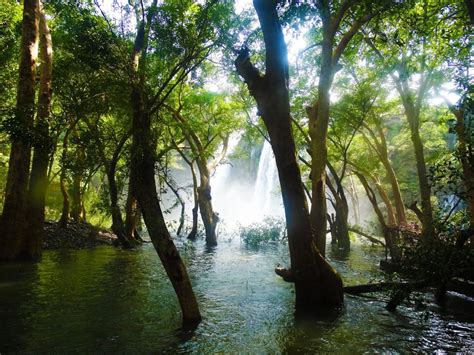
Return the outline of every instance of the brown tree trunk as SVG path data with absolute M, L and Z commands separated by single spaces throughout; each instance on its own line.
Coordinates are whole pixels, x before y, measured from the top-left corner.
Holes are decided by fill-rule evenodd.
M 394 261 L 398 261 L 400 259 L 401 255 L 400 251 L 395 242 L 394 236 L 391 230 L 387 225 L 384 218 L 383 214 L 378 205 L 375 193 L 362 173 L 357 172 L 353 171 L 358 177 L 365 190 L 370 201 L 377 216 L 379 222 L 381 226 L 383 237 L 384 235 L 385 244 L 389 251 L 391 256 Z
M 332 164 L 328 160 L 327 164 L 333 178 L 336 184 L 335 188 L 329 178 L 327 178 L 326 182 L 332 193 L 334 197 L 335 201 L 334 207 L 336 212 L 336 215 L 333 227 L 335 228 L 335 234 L 337 242 L 338 248 L 348 251 L 350 250 L 350 242 L 348 222 L 349 210 L 348 203 L 341 180 Z
M 61 228 L 67 228 L 67 223 L 69 222 L 70 214 L 70 203 L 68 190 L 66 185 L 67 175 L 67 169 L 66 164 L 68 144 L 68 139 L 70 128 L 66 133 L 63 139 L 63 143 L 62 162 L 60 177 L 60 186 L 63 199 L 62 213 L 60 219 L 59 223 Z
M 263 77 L 249 60 L 248 50 L 242 50 L 236 60 L 235 64 L 239 73 L 245 80 L 250 92 L 257 102 L 258 108 L 268 131 L 277 166 L 285 212 L 291 263 L 291 272 L 295 281 L 296 310 L 301 311 L 320 306 L 338 306 L 343 302 L 342 281 L 338 274 L 325 260 L 315 246 L 299 168 L 296 158 L 294 141 L 291 130 L 288 84 L 288 73 L 287 50 L 276 9 L 276 2 L 258 0 L 254 0 L 254 6 L 257 12 L 264 36 L 266 53 L 266 72 Z
M 394 213 L 392 204 L 385 190 L 381 185 L 379 181 L 374 179 L 374 183 L 380 196 L 386 207 L 387 211 L 387 222 L 388 226 L 393 227 L 396 225 L 395 215 Z
M 416 163 L 421 199 L 421 209 L 423 214 L 422 227 L 422 235 L 424 239 L 432 239 L 434 235 L 433 215 L 431 201 L 431 190 L 428 179 L 428 175 L 424 155 L 423 144 L 419 132 L 419 114 L 415 115 L 409 111 L 406 113 L 410 128 L 411 133 L 411 137 L 413 144 L 415 153 Z
M 198 198 L 198 186 L 196 174 L 193 166 L 193 162 L 191 162 L 190 167 L 192 175 L 193 181 L 193 195 L 194 205 L 192 211 L 192 228 L 187 238 L 190 240 L 195 240 L 197 235 L 198 223 L 198 213 L 199 209 Z
M 458 138 L 458 145 L 457 149 L 463 170 L 463 179 L 466 195 L 466 199 L 468 204 L 469 214 L 470 228 L 474 230 L 474 156 L 471 138 L 472 133 L 470 127 L 466 127 L 465 120 L 465 108 L 458 108 L 450 107 L 451 110 L 456 118 L 456 131 Z M 470 119 L 467 117 L 466 121 Z
M 29 259 L 39 259 L 41 256 L 44 230 L 46 189 L 48 185 L 47 172 L 49 164 L 51 147 L 51 140 L 49 134 L 49 120 L 51 104 L 52 86 L 52 44 L 51 35 L 47 23 L 46 17 L 40 4 L 39 10 L 40 52 L 40 85 L 38 99 L 38 107 L 35 128 L 34 153 L 30 178 L 28 196 L 28 218 L 24 237 L 23 256 Z
M 132 185 L 133 182 L 131 178 L 129 182 L 129 187 L 126 204 L 125 234 L 126 241 L 132 245 L 136 243 L 142 241 L 138 234 L 137 230 L 140 218 L 140 210 L 137 199 L 133 194 L 134 188 Z
M 71 196 L 72 200 L 71 205 L 71 217 L 73 221 L 77 223 L 82 222 L 83 218 L 82 209 L 82 201 L 81 190 L 82 176 L 81 172 L 73 172 L 73 182 L 71 190 Z
M 12 124 L 11 135 L 11 147 L 3 210 L 1 221 L 0 246 L 0 260 L 10 260 L 18 258 L 22 247 L 22 230 L 26 223 L 27 194 L 31 152 L 30 134 L 32 130 L 34 119 L 35 93 L 35 77 L 38 31 L 38 12 L 39 0 L 24 0 L 23 13 L 22 34 L 20 52 L 19 77 L 17 95 L 15 120 Z
M 131 58 L 132 90 L 131 97 L 133 142 L 131 152 L 131 184 L 133 188 L 132 195 L 136 197 L 140 206 L 151 240 L 177 295 L 182 311 L 183 323 L 192 325 L 197 324 L 201 321 L 201 317 L 198 306 L 186 268 L 167 229 L 157 194 L 155 179 L 155 141 L 152 136 L 150 118 L 145 103 L 143 83 L 144 83 L 144 66 L 147 47 L 148 31 L 153 15 L 156 10 L 157 0 L 154 0 L 148 11 L 146 18 L 147 22 L 141 21 L 137 34 Z
M 388 150 L 384 133 L 381 124 L 377 121 L 377 130 L 380 141 L 380 145 L 376 140 L 376 145 L 379 151 L 379 156 L 384 167 L 386 171 L 387 177 L 389 179 L 395 205 L 397 222 L 400 225 L 406 225 L 407 223 L 405 209 L 398 182 L 395 172 L 390 162 L 388 155 Z
M 213 211 L 211 191 L 211 187 L 209 183 L 209 179 L 210 175 L 205 164 L 197 164 L 200 171 L 200 185 L 198 189 L 198 201 L 199 209 L 204 226 L 205 227 L 206 243 L 209 246 L 213 246 L 217 245 L 217 237 L 216 230 L 217 224 L 219 220 L 218 215 Z
M 137 197 L 151 240 L 162 262 L 166 272 L 176 292 L 182 311 L 183 323 L 200 323 L 201 317 L 197 302 L 184 264 L 175 246 L 167 229 L 157 195 L 156 191 L 154 161 L 154 146 L 150 126 L 150 119 L 142 107 L 140 95 L 135 88 L 131 98 L 133 109 L 133 138 L 131 168 L 131 179 L 135 182 L 131 185 L 134 187 L 133 195 Z

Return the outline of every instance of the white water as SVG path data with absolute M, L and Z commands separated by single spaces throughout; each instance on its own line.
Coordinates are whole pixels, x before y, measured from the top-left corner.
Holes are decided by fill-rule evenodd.
M 257 174 L 251 181 L 244 181 L 234 177 L 236 175 L 235 167 L 229 164 L 224 164 L 218 167 L 214 176 L 211 180 L 214 210 L 218 213 L 223 223 L 232 228 L 241 225 L 247 225 L 261 220 L 267 216 L 283 216 L 283 209 L 279 186 L 276 164 L 270 144 L 265 141 L 259 159 Z M 238 143 L 238 140 L 231 145 L 230 143 L 228 153 L 232 154 Z

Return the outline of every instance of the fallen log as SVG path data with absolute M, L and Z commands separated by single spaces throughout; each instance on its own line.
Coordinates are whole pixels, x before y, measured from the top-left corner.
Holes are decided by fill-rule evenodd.
M 385 243 L 382 241 L 373 236 L 370 235 L 353 227 L 349 227 L 349 231 L 353 232 L 359 235 L 364 237 L 373 243 L 377 243 L 385 247 Z
M 348 286 L 343 287 L 344 294 L 345 293 L 356 295 L 365 293 L 378 292 L 394 289 L 412 289 L 410 290 L 421 289 L 430 286 L 430 284 L 424 280 L 421 281 L 409 282 L 383 282 L 371 284 L 364 284 L 360 285 Z

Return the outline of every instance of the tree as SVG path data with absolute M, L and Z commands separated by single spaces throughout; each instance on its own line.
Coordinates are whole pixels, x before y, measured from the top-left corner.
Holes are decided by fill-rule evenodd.
M 46 16 L 41 3 L 38 9 L 39 15 L 39 35 L 40 78 L 37 111 L 34 133 L 33 145 L 34 151 L 29 182 L 27 214 L 28 218 L 25 230 L 25 241 L 24 252 L 29 258 L 38 259 L 41 255 L 44 230 L 45 210 L 45 201 L 48 184 L 47 172 L 50 160 L 51 147 L 52 143 L 49 133 L 49 123 L 51 107 L 52 91 L 52 73 L 53 51 L 51 35 L 47 22 Z
M 250 93 L 256 100 L 259 112 L 268 131 L 271 145 L 275 156 L 284 205 L 291 263 L 291 271 L 295 284 L 296 309 L 299 311 L 323 305 L 330 306 L 339 306 L 343 301 L 342 282 L 336 271 L 327 263 L 314 244 L 314 240 L 299 169 L 295 153 L 295 144 L 292 136 L 288 84 L 289 79 L 287 49 L 277 11 L 277 1 L 254 0 L 254 6 L 258 16 L 265 43 L 265 65 L 266 69 L 264 75 L 251 63 L 248 49 L 244 48 L 240 51 L 235 63 L 238 72 L 245 81 Z
M 8 176 L 5 191 L 5 198 L 1 223 L 0 250 L 0 259 L 7 260 L 17 259 L 21 256 L 23 240 L 22 229 L 26 222 L 26 217 L 28 182 L 31 151 L 30 134 L 33 129 L 35 97 L 35 76 L 39 19 L 38 14 L 39 0 L 25 0 L 23 7 L 22 35 L 20 53 L 19 77 L 17 93 L 17 100 L 14 120 L 11 124 L 10 138 L 12 142 L 10 154 Z
M 340 59 L 350 42 L 365 24 L 385 10 L 385 2 L 372 2 L 368 3 L 345 0 L 338 6 L 328 1 L 318 1 L 316 4 L 322 23 L 321 63 L 318 87 L 318 96 L 315 104 L 307 108 L 307 112 L 309 119 L 311 142 L 312 162 L 311 176 L 312 182 L 312 195 L 311 218 L 315 234 L 316 242 L 321 253 L 325 256 L 326 220 L 326 205 L 325 180 L 327 156 L 327 138 L 330 113 L 330 90 L 336 73 L 341 67 L 339 63 Z M 355 19 L 351 20 L 350 12 L 355 13 Z M 338 38 L 339 33 L 343 34 Z

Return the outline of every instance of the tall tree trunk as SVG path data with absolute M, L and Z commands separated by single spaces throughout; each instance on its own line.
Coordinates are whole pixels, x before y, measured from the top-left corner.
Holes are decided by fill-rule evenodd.
M 11 147 L 3 210 L 1 221 L 0 246 L 0 260 L 10 260 L 18 258 L 22 247 L 22 231 L 26 222 L 27 194 L 31 152 L 30 134 L 32 130 L 34 119 L 35 93 L 35 77 L 38 31 L 38 14 L 39 0 L 24 0 L 23 13 L 22 34 L 20 52 L 19 77 L 17 95 L 15 120 L 12 125 L 11 140 Z
M 151 129 L 151 119 L 145 106 L 144 89 L 144 69 L 149 29 L 158 1 L 154 0 L 148 11 L 146 18 L 147 22 L 141 21 L 137 34 L 131 58 L 132 88 L 131 97 L 133 139 L 131 153 L 131 171 L 130 178 L 133 189 L 132 193 L 138 200 L 151 240 L 177 295 L 181 307 L 184 324 L 197 324 L 202 320 L 199 309 L 186 268 L 167 229 L 157 194 L 155 179 L 155 141 L 152 136 Z
M 327 165 L 336 184 L 337 189 L 333 185 L 330 179 L 328 177 L 326 181 L 335 199 L 335 205 L 334 205 L 336 212 L 335 224 L 334 225 L 338 248 L 348 251 L 350 250 L 350 242 L 348 221 L 349 213 L 349 208 L 343 185 L 341 179 L 332 165 L 328 160 Z
M 67 175 L 67 169 L 66 165 L 68 144 L 69 139 L 68 138 L 71 131 L 70 127 L 66 132 L 66 133 L 63 139 L 63 150 L 61 159 L 62 163 L 60 175 L 60 186 L 63 199 L 62 213 L 60 219 L 59 223 L 61 228 L 67 228 L 67 223 L 69 222 L 70 214 L 70 202 L 68 190 L 66 185 Z
M 294 141 L 291 130 L 288 82 L 288 73 L 287 50 L 274 1 L 254 0 L 254 6 L 257 12 L 264 37 L 266 53 L 266 72 L 263 77 L 250 61 L 248 50 L 242 50 L 236 60 L 235 64 L 239 73 L 245 80 L 252 96 L 256 99 L 259 111 L 267 128 L 276 162 L 285 210 L 292 274 L 295 284 L 296 307 L 297 311 L 302 311 L 319 306 L 338 306 L 343 302 L 342 281 L 338 274 L 326 261 L 315 246 L 299 168 L 296 158 Z
M 198 184 L 193 162 L 191 162 L 190 167 L 192 175 L 193 183 L 193 195 L 194 205 L 192 211 L 192 228 L 187 238 L 190 240 L 195 240 L 197 235 L 198 223 L 198 213 L 199 209 L 198 196 Z
M 360 220 L 359 201 L 358 194 L 356 188 L 352 174 L 351 176 L 350 174 L 349 179 L 350 183 L 349 188 L 350 195 L 353 209 L 354 213 L 354 221 L 356 225 L 360 225 Z
M 82 144 L 79 140 L 79 135 L 74 128 L 74 133 L 78 139 L 78 143 L 74 168 L 72 172 L 71 200 L 71 217 L 74 222 L 78 223 L 83 221 L 83 203 L 82 199 L 83 195 L 81 186 L 83 185 L 84 173 L 85 160 L 86 160 L 85 154 L 85 150 Z
M 135 88 L 132 94 L 133 116 L 133 136 L 131 170 L 131 179 L 135 182 L 131 185 L 135 188 L 132 195 L 136 196 L 141 208 L 146 225 L 153 244 L 162 262 L 166 272 L 174 288 L 180 303 L 184 323 L 200 323 L 201 317 L 197 302 L 184 264 L 175 246 L 167 229 L 157 195 L 156 191 L 154 161 L 154 145 L 150 130 L 150 119 L 143 109 L 140 95 Z
M 138 205 L 137 198 L 133 194 L 134 188 L 132 185 L 133 182 L 131 178 L 129 182 L 129 187 L 126 204 L 125 234 L 125 237 L 128 242 L 133 245 L 141 241 L 137 230 L 140 218 L 140 210 Z
M 204 161 L 203 163 L 198 163 L 198 167 L 200 171 L 200 185 L 198 189 L 198 201 L 199 209 L 204 226 L 205 227 L 206 243 L 209 246 L 213 246 L 217 245 L 217 237 L 216 230 L 217 224 L 219 220 L 218 215 L 213 211 L 211 191 L 211 187 L 209 182 L 210 174 Z
M 398 247 L 395 242 L 395 237 L 391 229 L 387 225 L 384 218 L 383 214 L 378 205 L 377 199 L 374 190 L 370 187 L 369 183 L 363 174 L 358 172 L 353 171 L 358 177 L 363 186 L 376 214 L 377 217 L 380 224 L 385 241 L 385 244 L 389 251 L 391 256 L 394 261 L 398 261 L 401 257 L 401 253 Z
M 395 205 L 397 222 L 400 225 L 406 225 L 407 223 L 405 209 L 398 182 L 395 172 L 390 162 L 388 155 L 388 150 L 384 132 L 380 123 L 376 121 L 378 135 L 380 142 L 376 141 L 376 145 L 379 151 L 379 156 L 384 167 L 385 168 L 387 177 L 391 185 L 391 188 Z
M 466 199 L 468 204 L 469 214 L 470 228 L 474 230 L 474 158 L 472 136 L 472 131 L 473 127 L 472 120 L 467 117 L 465 119 L 465 112 L 466 108 L 462 107 L 458 108 L 450 107 L 450 109 L 456 118 L 456 131 L 458 138 L 458 145 L 457 149 L 460 159 L 463 171 L 463 179 L 466 195 Z M 466 123 L 470 123 L 470 126 L 467 126 Z
M 47 23 L 46 17 L 41 5 L 39 6 L 40 57 L 41 62 L 40 69 L 40 83 L 38 99 L 38 107 L 35 128 L 34 153 L 30 178 L 28 196 L 28 218 L 24 236 L 25 242 L 22 254 L 29 259 L 40 259 L 42 251 L 42 244 L 44 232 L 45 206 L 46 191 L 48 185 L 47 172 L 49 164 L 51 147 L 51 140 L 49 134 L 49 119 L 51 106 L 52 84 L 52 44 L 51 35 Z
M 394 212 L 392 204 L 385 190 L 377 179 L 374 178 L 374 183 L 380 196 L 386 207 L 387 211 L 387 220 L 388 226 L 393 227 L 396 225 L 396 221 Z
M 423 214 L 422 227 L 422 235 L 424 239 L 432 239 L 434 235 L 433 215 L 431 201 L 431 190 L 428 179 L 428 175 L 425 161 L 423 145 L 419 131 L 419 114 L 416 115 L 409 111 L 406 114 L 409 124 L 411 133 L 411 138 L 413 143 L 415 154 L 420 193 L 421 201 L 421 209 Z

